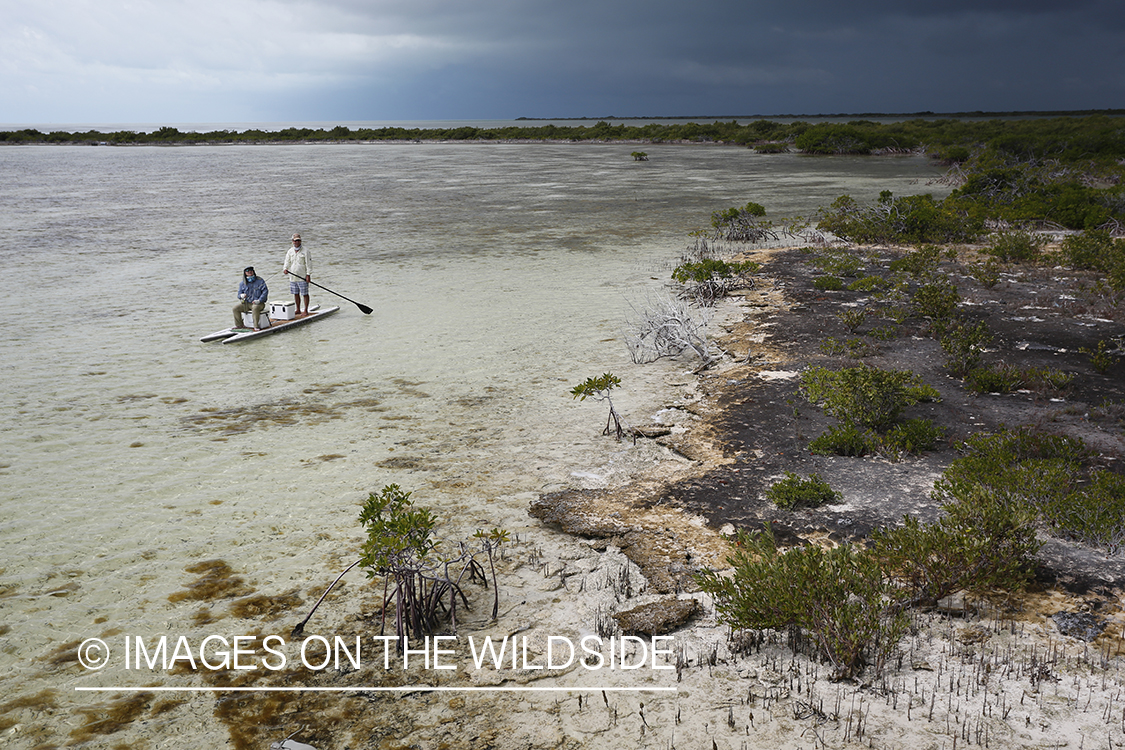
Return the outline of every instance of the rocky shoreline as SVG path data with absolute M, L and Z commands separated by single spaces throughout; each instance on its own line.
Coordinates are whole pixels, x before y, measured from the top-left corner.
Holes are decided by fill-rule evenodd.
M 823 354 L 824 340 L 848 335 L 836 314 L 865 302 L 861 293 L 818 291 L 798 248 L 751 252 L 764 267 L 755 287 L 730 301 L 717 340 L 727 363 L 699 379 L 696 397 L 669 407 L 690 411 L 697 418 L 689 431 L 656 439 L 692 461 L 694 469 L 666 479 L 647 478 L 615 490 L 575 490 L 542 495 L 531 507 L 532 516 L 603 549 L 618 549 L 644 573 L 654 593 L 702 602 L 699 619 L 677 635 L 698 648 L 717 630 L 708 598 L 692 590 L 691 572 L 704 567 L 724 568 L 725 540 L 736 528 L 754 530 L 769 524 L 783 544 L 835 544 L 863 539 L 873 528 L 896 523 L 906 514 L 932 521 L 941 509 L 929 496 L 934 481 L 957 455 L 955 443 L 975 433 L 1028 423 L 1086 441 L 1109 467 L 1119 469 L 1125 450 L 1125 371 L 1120 360 L 1109 372 L 1096 373 L 1080 350 L 1125 333 L 1125 312 L 1091 303 L 1091 278 L 1056 268 L 1011 268 L 992 288 L 977 283 L 961 270 L 957 278 L 965 309 L 997 333 L 990 356 L 1020 365 L 1061 368 L 1076 375 L 1065 394 L 972 395 L 943 371 L 939 344 L 916 330 L 891 341 L 880 341 L 863 361 L 882 367 L 913 370 L 942 394 L 942 402 L 916 408 L 945 428 L 945 440 L 933 451 L 906 458 L 815 456 L 806 447 L 831 421 L 797 395 L 797 372 L 810 365 L 847 366 L 856 359 Z M 956 599 L 935 611 L 919 612 L 898 668 L 875 685 L 832 686 L 819 676 L 817 686 L 877 702 L 903 689 L 906 713 L 863 714 L 861 734 L 841 728 L 842 714 L 823 711 L 788 689 L 770 711 L 805 716 L 807 722 L 753 741 L 749 729 L 734 747 L 806 747 L 832 747 L 947 747 L 961 745 L 1013 747 L 1077 746 L 1110 748 L 1125 741 L 1125 714 L 1115 701 L 1122 687 L 1121 656 L 1125 651 L 1125 559 L 1078 543 L 1045 536 L 1035 581 L 1026 594 L 987 602 Z M 781 511 L 763 498 L 764 488 L 787 472 L 818 473 L 843 494 L 843 504 L 797 512 Z M 977 676 L 979 694 L 960 693 L 948 673 L 974 662 L 992 660 L 999 683 Z M 718 662 L 745 678 L 750 675 L 736 641 L 714 643 Z M 813 669 L 812 663 L 775 643 L 774 658 L 786 659 L 790 673 Z M 867 252 L 901 258 L 907 248 L 877 248 Z M 769 690 L 760 669 L 746 688 Z M 959 264 L 975 260 L 977 248 L 960 248 Z M 1044 679 L 1056 693 L 1056 700 L 1043 702 Z M 939 650 L 920 658 L 920 638 Z M 927 711 L 925 722 L 910 716 L 910 706 Z M 935 718 L 934 704 L 946 702 L 945 717 Z M 989 700 L 1006 704 L 999 720 Z M 1076 691 L 1060 699 L 1062 684 Z M 1029 696 L 1037 710 L 1026 710 Z
M 1059 300 L 1073 300 L 1072 287 L 1088 280 L 1075 273 L 1068 279 L 1055 268 L 1018 272 L 991 290 L 961 276 L 967 308 L 987 321 L 999 339 L 991 356 L 1019 365 L 1060 368 L 1077 376 L 1065 394 L 1046 396 L 1025 391 L 1003 396 L 971 394 L 943 370 L 939 343 L 916 332 L 872 346 L 880 351 L 862 361 L 886 368 L 911 369 L 942 394 L 941 403 L 920 405 L 915 410 L 946 429 L 940 449 L 897 460 L 812 455 L 807 442 L 832 422 L 797 394 L 797 372 L 810 365 L 849 366 L 857 359 L 823 354 L 820 347 L 827 337 L 848 335 L 836 314 L 855 306 L 862 293 L 816 291 L 797 248 L 760 251 L 748 257 L 766 264 L 757 286 L 732 300 L 715 342 L 725 351 L 727 364 L 699 379 L 697 398 L 670 407 L 690 411 L 699 421 L 690 431 L 656 439 L 694 462 L 697 472 L 664 483 L 641 482 L 615 491 L 576 490 L 544 496 L 532 507 L 532 515 L 579 536 L 627 540 L 629 525 L 596 510 L 600 508 L 676 508 L 706 519 L 710 529 L 759 529 L 769 523 L 781 539 L 795 542 L 813 535 L 838 541 L 860 539 L 877 527 L 898 522 L 907 513 L 931 521 L 941 510 L 929 496 L 933 482 L 956 455 L 955 444 L 974 433 L 1023 424 L 1047 425 L 1051 431 L 1080 438 L 1097 450 L 1111 467 L 1125 457 L 1125 369 L 1120 362 L 1107 373 L 1095 373 L 1079 349 L 1095 349 L 1098 340 L 1120 336 L 1125 329 L 1125 312 L 1059 307 Z M 1080 545 L 1047 540 L 1040 580 L 1077 592 L 1098 591 L 1109 595 L 1125 582 L 1125 561 L 1120 554 L 1108 557 Z M 819 473 L 844 495 L 845 503 L 797 513 L 780 512 L 763 498 L 764 489 L 786 471 Z M 716 554 L 707 544 L 694 553 L 698 560 Z M 900 256 L 905 249 L 887 248 L 883 252 Z

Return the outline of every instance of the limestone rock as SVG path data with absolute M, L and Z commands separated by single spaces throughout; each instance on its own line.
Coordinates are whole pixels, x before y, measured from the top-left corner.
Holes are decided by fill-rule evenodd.
M 614 618 L 623 632 L 650 635 L 658 635 L 670 632 L 682 626 L 699 612 L 699 603 L 694 599 L 667 598 L 662 600 L 639 606 L 629 610 L 615 614 Z

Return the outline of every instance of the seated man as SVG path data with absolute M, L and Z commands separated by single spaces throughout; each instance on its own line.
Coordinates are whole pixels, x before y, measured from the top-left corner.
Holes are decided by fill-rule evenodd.
M 244 271 L 244 277 L 238 288 L 239 303 L 234 306 L 233 310 L 235 323 L 234 328 L 244 328 L 242 314 L 246 312 L 252 313 L 253 327 L 255 331 L 260 330 L 260 316 L 267 302 L 268 294 L 268 289 L 264 279 L 257 277 L 253 267 L 246 267 Z

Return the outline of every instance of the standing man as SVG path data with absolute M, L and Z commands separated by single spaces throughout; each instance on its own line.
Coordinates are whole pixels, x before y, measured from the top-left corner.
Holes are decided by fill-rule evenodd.
M 253 266 L 244 269 L 244 275 L 238 289 L 239 303 L 234 306 L 234 328 L 240 329 L 244 328 L 243 313 L 248 312 L 252 313 L 253 331 L 259 331 L 260 316 L 266 304 L 268 297 L 268 289 L 264 279 L 257 277 Z
M 283 272 L 290 276 L 290 290 L 294 297 L 296 309 L 296 315 L 307 315 L 309 311 L 309 282 L 311 278 L 311 257 L 308 251 L 302 247 L 301 235 L 295 233 L 292 238 L 292 246 L 287 252 L 283 267 Z M 302 313 L 302 297 L 304 304 Z

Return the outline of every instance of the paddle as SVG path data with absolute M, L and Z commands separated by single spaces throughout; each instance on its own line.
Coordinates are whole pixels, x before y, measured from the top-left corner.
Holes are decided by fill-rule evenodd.
M 373 308 L 367 306 L 350 299 L 345 296 L 314 282 L 309 281 L 306 282 L 355 304 L 359 309 L 359 310 L 365 314 L 370 314 L 373 312 Z

